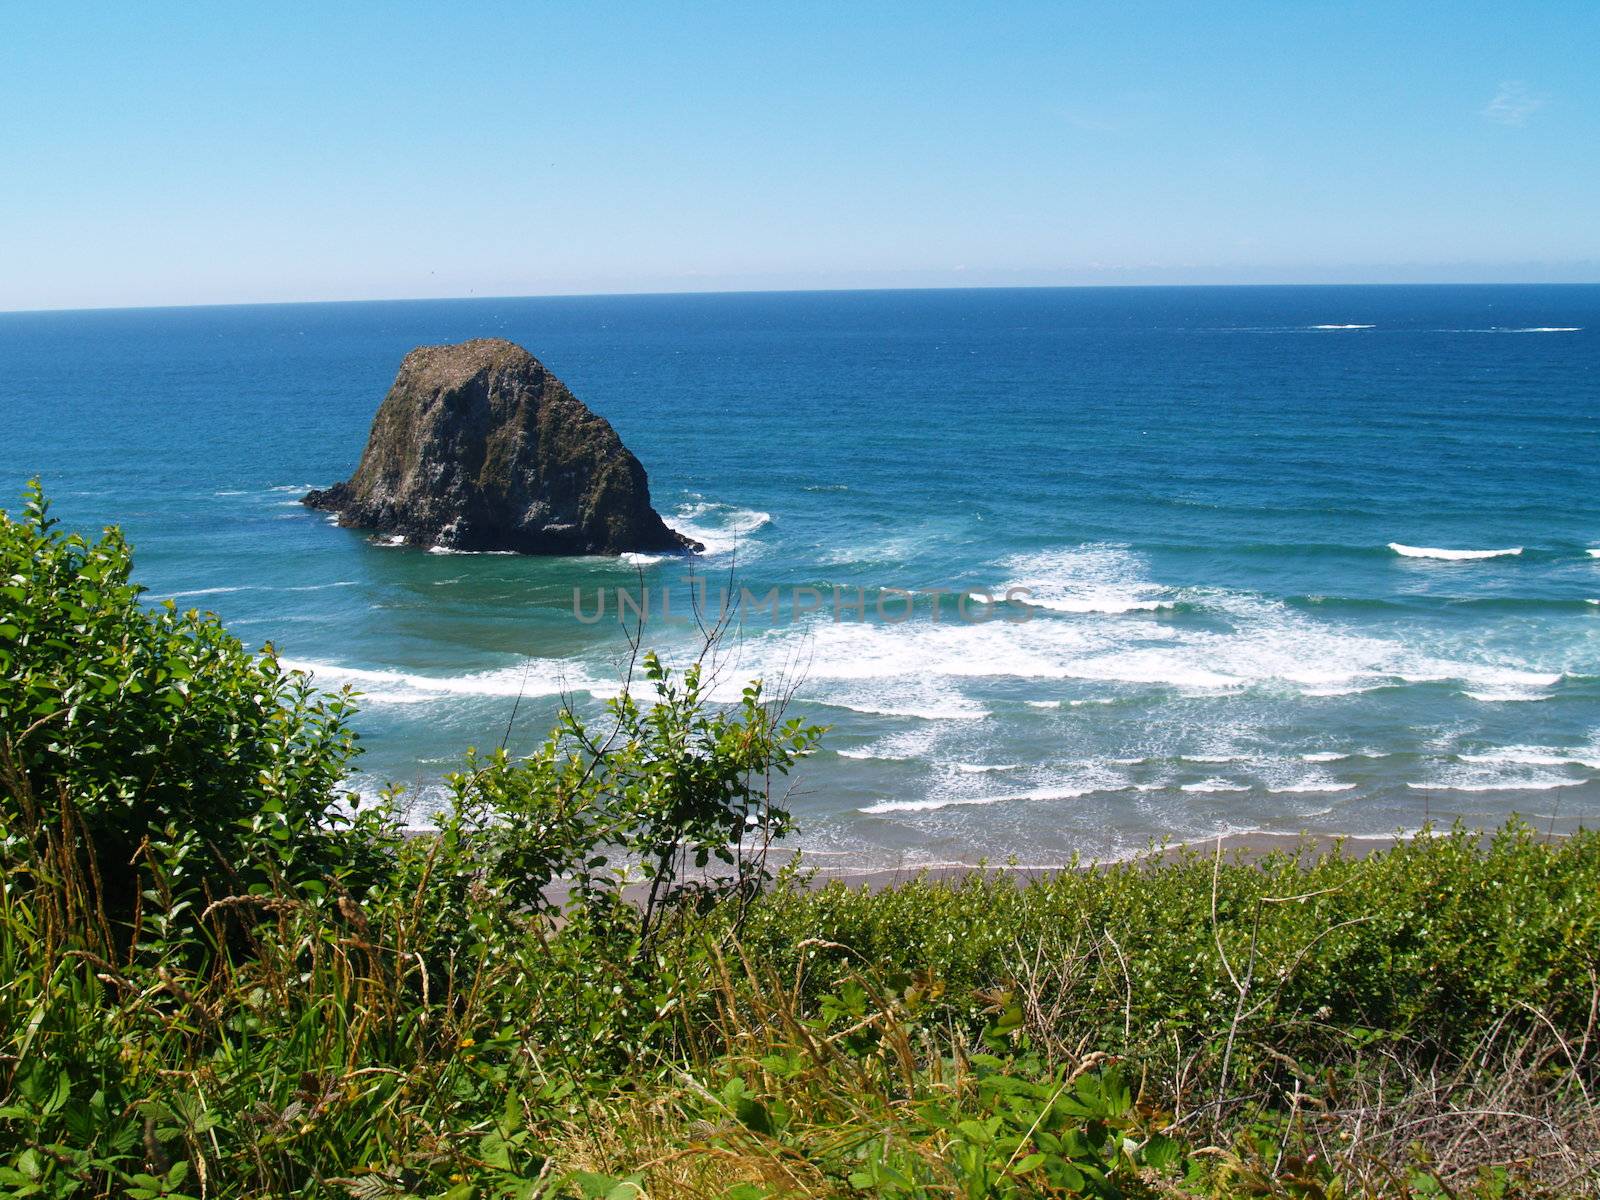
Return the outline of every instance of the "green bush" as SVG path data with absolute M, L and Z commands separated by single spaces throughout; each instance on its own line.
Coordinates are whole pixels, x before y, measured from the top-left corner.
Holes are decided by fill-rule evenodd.
M 142 604 L 127 544 L 114 528 L 94 542 L 60 532 L 35 481 L 19 514 L 0 513 L 0 767 L 4 784 L 0 819 L 8 836 L 63 841 L 58 849 L 103 887 L 112 919 L 127 919 L 137 898 L 136 865 L 157 865 L 166 884 L 180 892 L 191 885 L 215 897 L 262 887 L 279 875 L 300 882 L 316 879 L 336 865 L 351 843 L 332 836 L 346 826 L 354 797 L 342 788 L 356 740 L 347 725 L 349 700 L 315 693 L 303 675 L 283 671 L 271 649 L 254 656 L 210 614 Z

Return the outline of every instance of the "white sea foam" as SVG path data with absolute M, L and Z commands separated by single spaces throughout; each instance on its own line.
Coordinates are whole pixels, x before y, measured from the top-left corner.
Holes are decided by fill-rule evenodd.
M 438 555 L 510 556 L 517 552 L 509 550 L 466 550 L 440 545 L 435 545 L 428 548 L 428 553 Z
M 970 774 L 982 774 L 1010 771 L 1018 769 L 1019 764 L 974 764 L 960 763 L 955 765 L 959 772 Z
M 1451 561 L 1477 560 L 1519 556 L 1523 551 L 1523 547 L 1481 550 L 1462 550 L 1411 546 L 1392 541 L 1388 547 L 1396 553 L 1406 557 L 1421 558 Z
M 697 501 L 679 507 L 668 521 L 669 526 L 688 537 L 703 544 L 705 555 L 719 555 L 742 549 L 748 535 L 772 522 L 771 513 L 715 502 Z
M 1600 548 L 1591 548 L 1587 550 L 1588 556 L 1595 558 L 1600 558 Z
M 1157 600 L 1122 600 L 1111 598 L 1035 598 L 1025 601 L 1035 607 L 1066 613 L 1119 615 L 1139 611 L 1156 611 L 1175 608 L 1177 602 Z
M 898 625 L 832 621 L 821 617 L 745 638 L 728 670 L 739 678 L 788 676 L 803 661 L 804 697 L 868 711 L 937 716 L 978 716 L 988 705 L 968 694 L 968 680 L 1007 678 L 1150 686 L 1201 696 L 1259 687 L 1338 692 L 1446 681 L 1485 695 L 1543 696 L 1562 676 L 1530 669 L 1513 661 L 1480 661 L 1477 646 L 1429 652 L 1390 635 L 1363 634 L 1255 595 L 1208 593 L 1205 605 L 1227 623 L 1155 627 L 1138 623 L 993 620 L 985 623 L 910 621 Z M 1064 703 L 1042 697 L 1023 702 L 1044 710 Z
M 619 556 L 622 561 L 637 566 L 643 566 L 655 564 L 664 561 L 665 556 L 661 555 L 635 552 L 625 552 Z
M 1456 754 L 1459 761 L 1477 764 L 1492 765 L 1577 766 L 1600 771 L 1600 749 L 1589 747 L 1576 751 L 1539 747 L 1512 746 L 1482 754 Z
M 1353 790 L 1357 785 L 1349 782 L 1319 781 L 1303 781 L 1286 785 L 1268 786 L 1266 790 L 1271 793 L 1280 794 L 1312 794 L 1337 793 Z
M 1473 793 L 1507 791 L 1542 791 L 1582 785 L 1586 781 L 1567 778 L 1541 777 L 1530 779 L 1511 779 L 1484 781 L 1456 781 L 1446 780 L 1415 782 L 1408 783 L 1407 787 L 1415 790 L 1448 791 Z
M 1343 760 L 1356 756 L 1350 753 L 1331 751 L 1304 753 L 1299 757 L 1305 762 L 1330 762 Z
M 922 726 L 907 730 L 899 731 L 860 748 L 838 751 L 841 756 L 853 759 L 897 762 L 917 760 L 929 757 L 938 735 L 938 726 Z
M 990 712 L 973 703 L 956 700 L 944 705 L 901 704 L 891 700 L 851 699 L 834 695 L 815 696 L 816 702 L 829 706 L 846 708 L 859 713 L 893 717 L 905 717 L 931 721 L 944 720 L 979 720 L 991 716 Z
M 1026 590 L 1028 606 L 1069 614 L 1093 614 L 1116 615 L 1173 608 L 1177 602 L 1156 585 L 1144 580 L 1145 568 L 1143 560 L 1124 546 L 1107 543 L 1094 543 L 1008 557 L 996 564 L 1011 577 L 994 591 L 1000 597 L 1010 589 Z
M 916 800 L 904 800 L 884 801 L 858 809 L 861 813 L 877 815 L 900 812 L 924 812 L 955 806 L 982 806 L 1014 801 L 1035 802 L 1076 798 L 1106 789 L 1093 786 L 1041 788 L 1029 791 L 981 796 L 932 797 Z
M 283 668 L 306 673 L 321 687 L 351 686 L 369 703 L 408 704 L 433 701 L 452 696 L 546 696 L 579 691 L 600 694 L 608 685 L 593 680 L 581 667 L 556 660 L 531 660 L 521 665 L 448 676 L 439 676 L 380 669 L 357 668 L 312 661 L 281 659 Z
M 1375 328 L 1374 324 L 1316 324 L 1308 327 L 1314 330 L 1358 330 Z
M 1184 792 L 1197 793 L 1218 793 L 1241 792 L 1250 790 L 1247 785 L 1219 778 L 1211 778 L 1203 781 L 1181 785 L 1180 790 Z
M 221 594 L 234 593 L 249 590 L 255 590 L 252 585 L 242 585 L 238 586 L 221 586 L 173 592 L 169 594 L 173 599 Z
M 1581 332 L 1583 327 L 1528 327 L 1506 330 L 1506 332 L 1521 333 L 1556 333 Z

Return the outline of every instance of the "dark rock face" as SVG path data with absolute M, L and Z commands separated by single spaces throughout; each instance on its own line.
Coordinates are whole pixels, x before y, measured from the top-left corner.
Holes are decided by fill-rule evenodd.
M 704 547 L 667 527 L 651 506 L 646 472 L 606 420 L 592 412 L 526 350 L 504 339 L 483 339 L 415 349 L 407 355 L 376 416 L 361 463 L 351 480 L 304 496 L 304 504 L 338 514 L 339 524 L 400 535 L 408 545 L 558 555 L 699 550 Z

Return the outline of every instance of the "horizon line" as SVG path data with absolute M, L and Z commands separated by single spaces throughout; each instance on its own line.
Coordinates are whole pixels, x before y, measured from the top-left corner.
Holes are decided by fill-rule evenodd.
M 249 300 L 194 303 L 69 306 L 30 308 L 0 308 L 0 316 L 204 310 L 211 309 L 515 301 L 536 300 L 651 298 L 702 296 L 757 296 L 989 291 L 1177 290 L 1235 290 L 1277 288 L 1493 288 L 1534 287 L 1573 288 L 1600 286 L 1600 277 L 1587 280 L 1541 280 L 1275 281 L 1255 281 L 1194 283 L 1138 283 L 1113 281 L 1063 284 L 974 283 L 959 285 L 912 285 L 883 287 L 733 288 L 505 293 L 489 295 L 424 296 L 274 300 Z

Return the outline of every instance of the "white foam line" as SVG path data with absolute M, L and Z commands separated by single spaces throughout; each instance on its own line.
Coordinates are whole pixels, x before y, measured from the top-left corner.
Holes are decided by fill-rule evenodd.
M 1067 788 L 1045 788 L 1032 791 L 976 797 L 961 797 L 907 801 L 885 801 L 858 809 L 864 814 L 877 815 L 898 812 L 924 812 L 955 806 L 984 806 L 1010 801 L 1044 801 L 1077 798 L 1097 791 L 1118 790 L 1092 787 Z
M 1376 328 L 1371 324 L 1318 324 L 1309 326 L 1310 329 L 1327 331 L 1340 330 L 1358 330 Z
M 1481 550 L 1461 550 L 1412 546 L 1391 541 L 1387 546 L 1396 553 L 1408 557 L 1453 561 L 1479 560 L 1522 555 L 1523 547 Z
M 1503 791 L 1541 791 L 1582 785 L 1588 781 L 1581 780 L 1562 779 L 1558 780 L 1531 780 L 1476 783 L 1416 782 L 1406 784 L 1408 788 L 1417 790 L 1446 791 L 1473 793 Z
M 975 708 L 934 708 L 880 704 L 869 702 L 853 702 L 837 698 L 817 696 L 812 698 L 813 702 L 832 707 L 845 708 L 862 714 L 896 717 L 904 717 L 925 720 L 979 720 L 987 718 L 992 714 L 986 710 Z
M 1176 601 L 1152 600 L 1078 599 L 1053 599 L 1041 598 L 1022 601 L 1028 606 L 1062 613 L 1116 615 L 1140 611 L 1157 611 L 1176 608 Z M 985 599 L 979 593 L 969 593 L 969 599 L 980 600 Z
M 1600 771 L 1600 758 L 1589 758 L 1570 752 L 1550 751 L 1511 747 L 1503 750 L 1481 754 L 1457 754 L 1457 758 L 1464 762 L 1495 765 L 1579 766 Z
M 248 590 L 255 590 L 251 585 L 242 585 L 240 586 L 223 586 L 180 591 L 170 593 L 170 597 L 174 599 L 188 597 L 233 593 Z
M 434 676 L 388 670 L 346 667 L 314 661 L 279 659 L 281 667 L 309 675 L 317 685 L 351 686 L 362 692 L 365 700 L 378 703 L 416 703 L 451 696 L 538 696 L 557 695 L 567 691 L 586 691 L 594 695 L 603 686 L 580 674 L 571 680 L 561 674 L 564 664 L 544 662 L 452 676 Z

